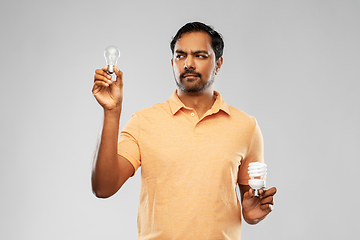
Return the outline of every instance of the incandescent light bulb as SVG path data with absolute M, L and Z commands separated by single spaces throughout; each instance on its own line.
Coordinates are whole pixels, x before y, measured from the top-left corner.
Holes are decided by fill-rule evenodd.
M 264 178 L 267 172 L 267 165 L 263 163 L 257 162 L 251 162 L 253 163 L 249 163 L 248 172 L 249 175 L 251 179 L 250 179 L 248 183 L 249 183 L 250 187 L 254 189 L 254 194 L 257 198 L 259 196 L 259 192 L 258 192 L 261 188 L 265 187 L 265 182 Z
M 108 66 L 108 71 L 111 75 L 114 71 L 114 66 L 116 66 L 118 59 L 120 56 L 120 50 L 115 46 L 110 46 L 106 48 L 104 52 L 104 56 L 106 61 L 106 65 Z

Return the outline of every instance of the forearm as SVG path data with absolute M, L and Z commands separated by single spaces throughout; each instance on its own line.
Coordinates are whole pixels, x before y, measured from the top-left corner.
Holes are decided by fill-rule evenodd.
M 117 153 L 117 146 L 119 130 L 119 124 L 120 120 L 121 108 L 117 108 L 112 110 L 104 110 L 104 119 L 103 126 L 100 143 L 97 150 L 97 155 L 94 160 L 95 160 L 94 166 L 92 174 L 92 187 L 95 194 L 99 197 L 106 197 L 110 196 L 116 192 L 119 188 L 119 177 L 120 171 L 118 158 Z

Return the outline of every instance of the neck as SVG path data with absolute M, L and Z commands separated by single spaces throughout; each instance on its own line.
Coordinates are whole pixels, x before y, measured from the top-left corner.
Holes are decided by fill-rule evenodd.
M 186 93 L 182 91 L 179 89 L 177 90 L 177 94 L 179 98 L 184 104 L 186 107 L 193 108 L 196 112 L 200 119 L 213 105 L 215 101 L 214 96 L 214 89 L 210 88 L 206 90 L 206 91 L 198 93 Z

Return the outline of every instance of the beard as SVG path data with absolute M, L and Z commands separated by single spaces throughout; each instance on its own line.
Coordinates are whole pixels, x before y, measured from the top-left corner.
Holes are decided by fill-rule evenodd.
M 177 79 L 174 72 L 174 74 L 175 82 L 180 90 L 186 93 L 199 93 L 203 92 L 214 83 L 215 77 L 215 69 L 211 75 L 209 80 L 207 81 L 203 79 L 202 74 L 198 73 L 193 70 L 189 69 L 191 70 L 186 70 L 184 73 L 180 74 L 178 80 Z M 189 74 L 193 75 L 197 77 L 197 79 L 190 80 L 186 80 L 186 75 Z

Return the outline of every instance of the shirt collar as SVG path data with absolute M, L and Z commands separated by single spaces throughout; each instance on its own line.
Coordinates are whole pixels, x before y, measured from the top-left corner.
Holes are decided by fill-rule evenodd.
M 230 115 L 230 109 L 229 107 L 221 96 L 219 92 L 214 91 L 214 96 L 216 99 L 211 109 L 211 111 L 213 114 L 219 112 L 220 109 L 229 115 Z M 181 108 L 185 108 L 190 109 L 184 105 L 179 98 L 177 94 L 177 90 L 176 89 L 169 99 L 170 108 L 173 115 L 175 115 Z

